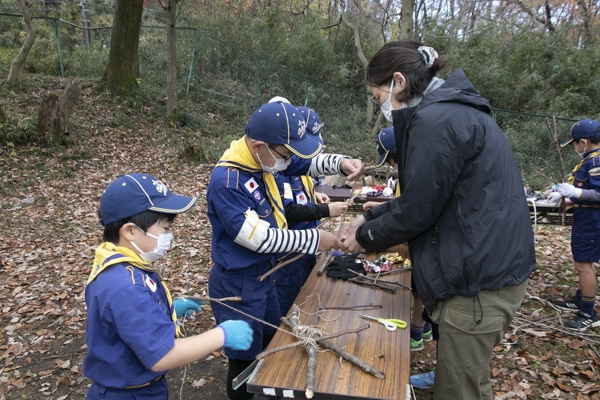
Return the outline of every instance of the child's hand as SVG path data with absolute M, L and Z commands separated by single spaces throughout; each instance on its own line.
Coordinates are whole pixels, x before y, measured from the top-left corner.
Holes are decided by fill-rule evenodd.
M 329 216 L 332 217 L 336 217 L 341 215 L 347 209 L 348 205 L 346 202 L 333 202 L 335 203 L 331 203 L 328 205 L 329 209 Z
M 366 211 L 381 205 L 385 203 L 379 202 L 370 201 L 363 204 L 363 210 Z
M 582 194 L 582 189 L 578 188 L 575 188 L 574 186 L 567 183 L 560 183 L 557 190 L 563 197 L 570 198 L 581 198 Z
M 324 193 L 319 192 L 315 192 L 315 197 L 317 201 L 318 204 L 323 204 L 328 203 L 330 202 L 330 198 Z
M 195 300 L 183 298 L 179 298 L 173 302 L 173 306 L 175 310 L 177 318 L 183 317 L 188 318 L 196 312 L 201 312 L 200 304 L 201 305 L 205 303 L 201 300 Z
M 217 328 L 222 328 L 224 335 L 224 347 L 226 347 L 235 350 L 248 350 L 252 344 L 253 338 L 253 331 L 246 321 L 238 320 L 228 320 L 218 325 Z
M 342 244 L 336 236 L 329 232 L 323 230 L 319 230 L 320 236 L 320 240 L 318 250 L 321 252 L 325 252 L 325 251 L 341 249 L 342 248 Z

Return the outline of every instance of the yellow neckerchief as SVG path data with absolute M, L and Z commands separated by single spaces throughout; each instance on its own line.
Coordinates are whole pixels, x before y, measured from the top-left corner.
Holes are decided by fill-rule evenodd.
M 396 184 L 395 191 L 395 196 L 396 198 L 400 196 L 401 194 L 399 179 Z
M 573 185 L 574 183 L 575 176 L 578 171 L 588 160 L 592 158 L 600 155 L 600 149 L 590 153 L 587 157 L 583 158 L 575 167 L 568 178 L 567 183 Z
M 287 229 L 287 223 L 284 212 L 283 203 L 273 174 L 262 170 L 261 166 L 255 161 L 246 144 L 245 136 L 241 139 L 232 141 L 229 149 L 227 149 L 217 164 L 217 166 L 226 166 L 236 168 L 252 173 L 263 172 L 263 180 L 266 186 L 267 199 L 273 209 L 278 228 L 283 229 Z
M 138 255 L 134 250 L 121 246 L 117 246 L 110 242 L 104 242 L 96 249 L 93 267 L 87 280 L 86 285 L 91 283 L 96 277 L 110 266 L 122 263 L 126 263 L 145 271 L 150 271 L 156 273 L 156 269 L 149 264 L 140 259 Z M 177 319 L 176 314 L 172 306 L 173 302 L 169 289 L 161 279 L 160 281 L 164 288 L 168 302 L 169 308 L 172 309 L 172 319 L 175 324 L 177 337 L 181 337 L 181 333 L 180 328 L 177 324 Z M 122 257 L 112 257 L 117 255 L 121 255 Z M 105 261 L 112 256 L 111 260 Z
M 311 177 L 306 176 L 301 176 L 301 181 L 307 195 L 311 204 L 316 204 L 314 185 L 314 184 Z

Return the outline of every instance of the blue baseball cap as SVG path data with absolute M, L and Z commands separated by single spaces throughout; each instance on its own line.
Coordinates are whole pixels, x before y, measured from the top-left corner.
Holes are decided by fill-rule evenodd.
M 283 145 L 298 157 L 307 159 L 315 156 L 320 153 L 322 146 L 319 142 L 312 140 L 306 135 L 305 122 L 297 108 L 288 103 L 280 101 L 264 104 L 257 109 L 251 116 L 245 128 L 245 133 L 250 139 L 257 140 L 276 145 Z
M 146 174 L 135 173 L 123 175 L 108 185 L 101 197 L 99 210 L 100 222 L 103 226 L 132 216 L 148 210 L 166 214 L 179 214 L 187 211 L 196 203 L 197 198 L 173 194 L 162 182 L 153 176 Z
M 385 162 L 389 155 L 389 151 L 395 147 L 395 142 L 393 125 L 382 130 L 381 130 L 377 137 L 376 141 L 376 145 L 379 157 L 376 167 L 380 167 Z
M 574 140 L 579 140 L 579 139 L 595 137 L 600 137 L 600 122 L 590 119 L 584 119 L 574 124 L 571 128 L 569 136 L 562 144 L 561 146 L 566 146 Z
M 314 110 L 308 107 L 304 106 L 297 106 L 297 108 L 300 112 L 305 121 L 306 125 L 306 132 L 312 140 L 317 140 L 324 147 L 324 143 L 322 139 L 321 132 L 322 124 L 318 115 Z

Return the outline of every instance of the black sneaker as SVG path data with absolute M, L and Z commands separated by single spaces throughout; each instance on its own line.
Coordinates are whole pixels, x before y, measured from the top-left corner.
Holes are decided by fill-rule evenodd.
M 565 323 L 566 327 L 573 330 L 585 331 L 589 327 L 600 327 L 600 322 L 597 314 L 593 316 L 582 311 L 579 311 L 575 317 Z
M 577 302 L 573 299 L 568 299 L 566 300 L 556 300 L 552 303 L 558 308 L 567 311 L 579 311 L 579 303 Z

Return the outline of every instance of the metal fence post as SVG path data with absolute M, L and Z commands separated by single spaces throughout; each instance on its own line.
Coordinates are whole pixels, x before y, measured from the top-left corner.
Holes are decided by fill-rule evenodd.
M 194 45 L 190 67 L 187 84 L 186 93 L 189 94 L 190 86 L 192 75 L 193 70 L 195 62 L 196 46 L 196 29 L 194 29 L 193 32 L 193 39 Z
M 58 29 L 58 22 L 56 18 L 53 19 L 54 23 L 54 26 L 56 41 L 57 52 L 61 76 L 63 78 L 65 77 L 60 46 L 60 43 Z

